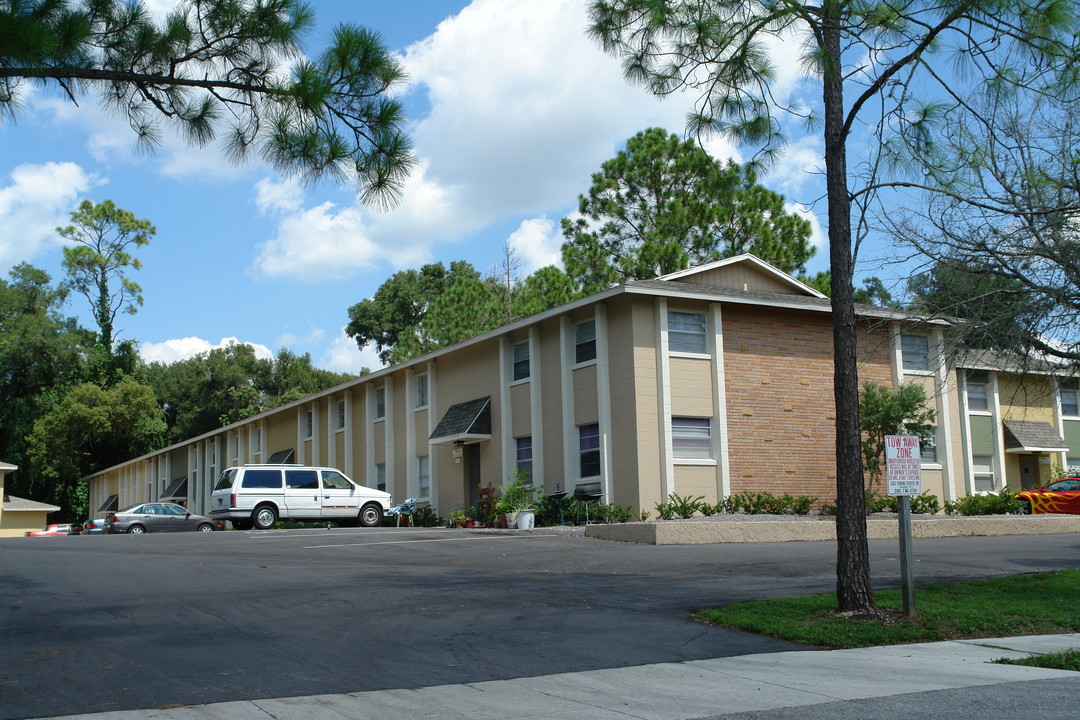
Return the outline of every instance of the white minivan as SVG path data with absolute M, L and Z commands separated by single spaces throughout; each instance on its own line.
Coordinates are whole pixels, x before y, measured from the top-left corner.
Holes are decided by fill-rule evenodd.
M 214 518 L 229 520 L 236 529 L 269 529 L 280 519 L 312 521 L 332 520 L 369 527 L 380 525 L 384 514 L 393 504 L 389 493 L 358 485 L 335 468 L 292 465 L 244 465 L 225 469 L 219 477 L 212 494 L 209 515 Z

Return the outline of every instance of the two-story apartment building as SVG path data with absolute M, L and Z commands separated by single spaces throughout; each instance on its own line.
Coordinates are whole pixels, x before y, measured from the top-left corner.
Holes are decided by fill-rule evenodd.
M 652 280 L 630 282 L 509 325 L 88 476 L 92 508 L 168 498 L 205 512 L 215 477 L 227 466 L 278 461 L 334 466 L 358 482 L 430 504 L 441 514 L 476 502 L 478 487 L 501 484 L 517 467 L 526 470 L 547 493 L 585 491 L 612 503 L 650 510 L 672 493 L 716 499 L 745 490 L 817 496 L 823 500 L 835 497 L 833 373 L 830 300 L 820 293 L 752 256 L 739 256 Z M 939 415 L 936 442 L 924 453 L 924 487 L 945 501 L 1009 481 L 1033 463 L 1045 473 L 1044 456 L 1060 463 L 1080 455 L 1080 435 L 1065 428 L 1076 413 L 1076 392 L 1047 374 L 1038 379 L 1046 387 L 1037 412 L 1001 401 L 989 412 L 991 445 L 975 388 L 978 378 L 993 376 L 992 397 L 1001 398 L 1013 376 L 975 366 L 957 370 L 946 350 L 948 323 L 938 320 L 922 322 L 908 313 L 864 305 L 859 310 L 860 381 L 924 383 Z M 1056 434 L 1052 448 L 1032 445 L 1035 431 Z M 1021 434 L 1016 447 L 1001 433 L 1006 428 Z

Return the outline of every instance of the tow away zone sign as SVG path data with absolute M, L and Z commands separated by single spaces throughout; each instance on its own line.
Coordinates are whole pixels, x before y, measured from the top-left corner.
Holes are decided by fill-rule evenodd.
M 886 445 L 886 467 L 887 471 L 888 495 L 903 496 L 917 495 L 921 494 L 921 454 L 919 438 L 915 436 L 890 435 L 885 437 Z

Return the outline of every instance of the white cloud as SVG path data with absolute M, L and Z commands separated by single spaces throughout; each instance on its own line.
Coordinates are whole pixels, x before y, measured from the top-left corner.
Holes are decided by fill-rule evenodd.
M 26 261 L 51 248 L 61 245 L 60 238 L 56 235 L 55 228 L 70 223 L 70 212 L 76 208 L 81 195 L 105 182 L 72 162 L 18 165 L 10 174 L 10 184 L 0 187 L 0 267 L 10 267 L 22 261 Z
M 785 210 L 791 214 L 800 215 L 811 222 L 811 230 L 810 243 L 819 253 L 826 248 L 828 243 L 827 236 L 822 227 L 818 216 L 809 208 L 797 203 L 785 204 Z
M 288 213 L 297 211 L 301 208 L 303 200 L 303 193 L 296 183 L 290 180 L 277 180 L 265 178 L 258 181 L 255 186 L 256 193 L 255 200 L 256 205 L 262 214 Z
M 159 343 L 143 343 L 140 347 L 140 354 L 146 362 L 158 362 L 169 364 L 190 358 L 201 353 L 206 353 L 214 349 L 219 349 L 238 344 L 245 344 L 250 346 L 254 349 L 256 357 L 263 359 L 269 359 L 273 357 L 272 351 L 264 345 L 248 342 L 242 343 L 235 337 L 222 338 L 217 344 L 212 344 L 208 341 L 197 337 L 188 337 L 168 340 Z
M 362 348 L 358 348 L 354 339 L 346 334 L 343 328 L 341 333 L 333 342 L 318 364 L 319 367 L 336 372 L 359 374 L 363 368 L 373 371 L 384 367 L 372 344 L 366 345 Z
M 522 274 L 530 274 L 540 268 L 552 265 L 561 266 L 561 246 L 563 239 L 558 225 L 546 216 L 524 220 L 510 236 L 507 241 L 523 263 Z

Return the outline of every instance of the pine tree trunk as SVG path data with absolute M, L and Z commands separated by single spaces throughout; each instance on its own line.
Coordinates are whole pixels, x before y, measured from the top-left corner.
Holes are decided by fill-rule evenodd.
M 834 356 L 834 396 L 836 416 L 837 550 L 837 598 L 839 612 L 870 613 L 875 611 L 870 578 L 858 401 L 857 340 L 852 279 L 853 263 L 851 244 L 851 201 L 847 190 L 846 137 L 844 125 L 843 81 L 840 71 L 839 7 L 836 0 L 828 0 L 823 4 L 825 141 L 826 179 L 827 183 Z

